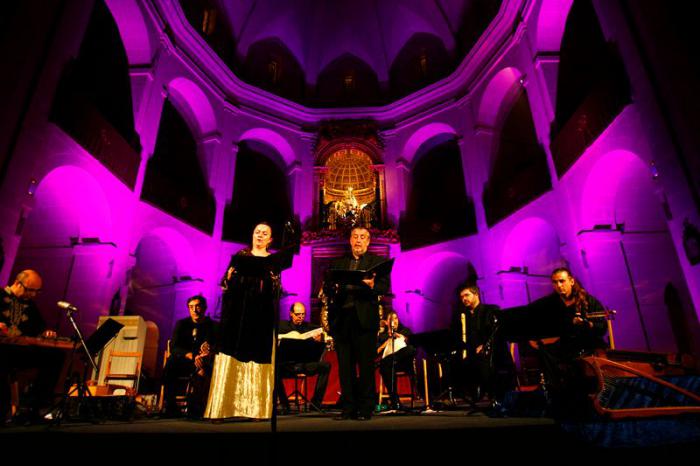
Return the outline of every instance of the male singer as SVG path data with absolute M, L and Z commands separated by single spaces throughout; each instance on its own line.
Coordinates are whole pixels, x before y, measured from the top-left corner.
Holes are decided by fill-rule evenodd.
M 359 284 L 341 286 L 336 290 L 334 299 L 328 314 L 330 330 L 335 341 L 338 358 L 339 378 L 343 400 L 342 413 L 334 419 L 340 420 L 355 419 L 365 421 L 370 420 L 375 407 L 376 395 L 374 368 L 374 360 L 376 352 L 376 340 L 379 327 L 379 310 L 378 297 L 388 292 L 390 288 L 390 278 L 388 272 L 368 276 Z M 370 232 L 364 228 L 354 228 L 350 235 L 351 254 L 333 262 L 332 269 L 340 270 L 368 270 L 384 261 L 383 258 L 367 252 L 370 241 Z
M 163 373 L 165 416 L 170 417 L 178 417 L 182 414 L 177 408 L 175 400 L 178 378 L 185 377 L 190 377 L 190 382 L 196 385 L 203 385 L 210 375 L 213 356 L 213 347 L 215 346 L 218 333 L 218 323 L 206 316 L 207 304 L 206 300 L 203 296 L 197 295 L 188 299 L 187 304 L 190 316 L 176 322 L 170 345 L 171 353 L 166 363 Z M 188 415 L 195 417 L 200 415 L 199 410 L 204 407 L 196 403 L 197 399 L 194 395 L 188 402 Z

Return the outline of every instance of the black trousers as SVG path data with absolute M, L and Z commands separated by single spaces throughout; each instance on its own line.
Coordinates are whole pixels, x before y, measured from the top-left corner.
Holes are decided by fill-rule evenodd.
M 398 397 L 395 373 L 401 371 L 407 372 L 413 375 L 414 371 L 413 362 L 416 352 L 415 347 L 408 346 L 398 351 L 394 354 L 388 356 L 380 361 L 379 367 L 383 382 L 389 392 L 392 403 L 398 403 Z
M 188 416 L 195 417 L 200 417 L 204 411 L 211 378 L 211 369 L 210 360 L 206 363 L 204 376 L 196 374 L 196 368 L 193 361 L 181 356 L 173 354 L 167 359 L 163 374 L 163 380 L 164 390 L 163 399 L 166 413 L 173 415 L 178 414 L 178 409 L 176 405 L 176 396 L 180 393 L 184 392 L 188 383 L 190 384 L 190 392 L 187 399 L 188 412 Z
M 375 408 L 376 396 L 376 390 L 374 372 L 374 360 L 376 353 L 376 331 L 370 331 L 360 328 L 359 323 L 355 323 L 343 334 L 335 337 L 338 360 L 339 379 L 342 393 L 342 409 L 344 414 L 357 414 L 370 417 Z
M 477 402 L 482 395 L 494 395 L 494 368 L 489 358 L 484 356 L 475 354 L 464 360 L 458 358 L 456 361 L 458 377 L 458 385 L 463 395 L 470 398 L 473 402 Z
M 313 396 L 311 402 L 318 407 L 322 405 L 328 382 L 331 365 L 325 361 L 320 361 L 316 362 L 296 363 L 284 363 L 280 365 L 278 378 L 278 398 L 283 407 L 288 407 L 288 399 L 282 379 L 293 376 L 296 374 L 303 373 L 310 376 L 318 375 Z
M 28 409 L 32 415 L 38 415 L 40 410 L 51 406 L 54 401 L 54 390 L 61 372 L 65 358 L 64 352 L 56 349 L 38 347 L 5 345 L 0 350 L 0 418 L 6 417 L 9 413 L 11 395 L 10 390 L 11 381 L 19 373 L 31 370 L 36 370 L 36 375 L 31 381 L 31 386 L 25 399 L 21 400 L 23 404 L 22 409 Z

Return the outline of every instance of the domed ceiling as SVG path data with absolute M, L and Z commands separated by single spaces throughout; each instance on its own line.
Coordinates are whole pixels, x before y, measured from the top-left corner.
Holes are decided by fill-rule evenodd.
M 458 66 L 497 14 L 502 2 L 498 0 L 181 0 L 180 4 L 190 24 L 240 79 L 283 97 L 310 107 L 344 107 L 385 105 L 447 76 Z

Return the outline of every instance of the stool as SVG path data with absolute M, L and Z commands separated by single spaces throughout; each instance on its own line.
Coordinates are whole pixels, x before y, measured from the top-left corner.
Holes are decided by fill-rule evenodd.
M 415 387 L 414 374 L 407 371 L 397 371 L 395 374 L 395 382 L 397 385 L 397 389 L 400 387 L 400 381 L 408 379 L 410 390 L 408 393 L 402 393 L 397 390 L 398 399 L 403 402 L 410 401 L 411 408 L 413 408 L 416 396 Z M 383 400 L 390 398 L 390 396 L 382 378 L 380 377 L 378 404 L 381 405 Z

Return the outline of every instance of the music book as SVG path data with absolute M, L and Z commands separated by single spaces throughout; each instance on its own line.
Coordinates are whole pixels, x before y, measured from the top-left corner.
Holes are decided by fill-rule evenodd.
M 323 329 L 321 327 L 302 333 L 295 330 L 289 332 L 284 334 L 279 334 L 278 337 L 280 339 L 305 340 L 312 338 L 323 333 Z
M 353 284 L 357 285 L 361 284 L 364 279 L 369 278 L 372 274 L 381 275 L 387 275 L 391 273 L 395 259 L 392 258 L 367 269 L 359 269 L 355 270 L 343 269 L 328 269 L 328 281 L 334 283 L 349 284 Z
M 268 256 L 264 257 L 249 255 L 234 255 L 231 259 L 230 266 L 234 267 L 237 273 L 244 276 L 263 276 L 271 271 L 277 272 L 291 268 L 294 253 L 294 249 L 290 247 L 284 248 Z
M 390 341 L 385 347 L 382 355 L 382 359 L 386 358 L 386 357 L 392 355 L 390 354 L 396 353 L 407 346 L 406 339 L 404 338 L 395 338 L 393 344 Z

